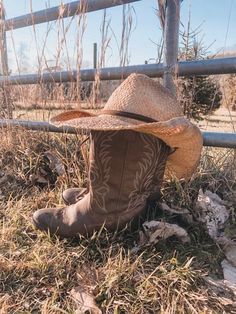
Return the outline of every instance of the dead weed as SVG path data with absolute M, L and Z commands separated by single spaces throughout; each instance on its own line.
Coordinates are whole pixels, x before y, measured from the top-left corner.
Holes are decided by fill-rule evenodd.
M 62 190 L 68 186 L 86 186 L 85 162 L 77 146 L 82 138 L 74 136 L 31 132 L 20 129 L 5 129 L 1 131 L 0 164 L 0 296 L 0 313 L 75 313 L 75 305 L 70 293 L 72 289 L 79 285 L 92 295 L 103 313 L 233 313 L 234 310 L 227 305 L 223 305 L 218 295 L 205 284 L 204 278 L 209 274 L 217 277 L 221 276 L 220 262 L 222 258 L 222 253 L 219 247 L 215 245 L 198 223 L 189 224 L 176 216 L 165 214 L 155 203 L 150 206 L 148 216 L 172 222 L 176 220 L 188 230 L 191 239 L 190 243 L 183 244 L 175 238 L 142 248 L 138 251 L 134 249 L 138 242 L 138 231 L 130 231 L 129 227 L 113 235 L 103 230 L 88 238 L 78 238 L 70 240 L 60 240 L 35 230 L 31 221 L 32 212 L 41 207 L 58 205 L 62 203 L 60 195 Z M 235 202 L 235 167 L 231 167 L 235 161 L 231 150 L 215 150 L 205 149 L 201 164 L 197 172 L 189 183 L 179 182 L 165 183 L 163 190 L 163 199 L 174 208 L 186 208 L 194 213 L 194 203 L 200 187 L 203 189 L 207 188 L 218 193 L 227 201 Z M 44 153 L 48 151 L 53 152 L 63 165 L 65 172 L 58 174 L 50 165 L 50 161 Z M 41 175 L 45 180 L 37 180 Z

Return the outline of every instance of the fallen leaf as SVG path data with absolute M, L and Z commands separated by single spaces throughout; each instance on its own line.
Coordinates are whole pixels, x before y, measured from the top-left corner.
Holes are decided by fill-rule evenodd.
M 236 244 L 228 246 L 227 245 L 224 249 L 224 252 L 227 259 L 235 268 L 236 266 Z
M 200 188 L 198 198 L 196 204 L 196 210 L 198 213 L 198 220 L 205 224 L 208 233 L 212 239 L 216 239 L 222 235 L 222 231 L 224 227 L 225 222 L 229 219 L 229 212 L 225 206 L 223 200 L 216 194 L 208 190 L 205 191 L 205 194 Z
M 154 221 L 148 221 L 150 222 L 145 222 L 143 225 L 144 233 L 148 240 L 148 243 L 153 244 L 157 243 L 162 239 L 166 239 L 172 236 L 175 236 L 185 243 L 190 241 L 190 239 L 186 230 L 179 226 L 175 224 L 171 224 L 166 222 Z
M 221 263 L 223 271 L 224 281 L 224 286 L 230 288 L 236 296 L 236 243 L 231 239 L 226 236 L 224 232 L 224 226 L 229 217 L 229 210 L 225 207 L 226 202 L 220 198 L 217 194 L 210 191 L 206 189 L 205 193 L 200 189 L 197 202 L 196 204 L 196 208 L 199 212 L 198 220 L 205 224 L 209 235 L 217 243 L 221 245 L 226 257 Z
M 139 246 L 144 246 L 146 243 L 147 245 L 148 239 L 143 231 L 140 230 L 139 233 Z
M 215 291 L 213 292 L 217 295 L 218 299 L 222 305 L 229 305 L 235 308 L 236 306 L 236 292 L 235 285 L 230 284 L 228 281 L 224 280 L 214 279 L 208 276 L 206 277 L 204 277 L 204 279 L 210 290 Z
M 232 284 L 236 286 L 236 267 L 235 267 L 226 259 L 224 259 L 221 263 L 221 264 L 223 271 L 224 279 L 231 283 Z
M 102 314 L 102 312 L 97 306 L 93 296 L 91 294 L 87 293 L 83 287 L 79 286 L 78 286 L 74 288 L 73 288 L 70 293 L 72 297 L 75 302 L 77 307 L 76 314 Z
M 212 277 L 208 276 L 202 278 L 204 279 L 204 280 L 211 289 L 218 295 L 224 295 L 224 297 L 226 297 L 234 301 L 236 300 L 236 291 L 235 286 L 229 283 L 228 281 L 220 279 L 213 279 Z
M 65 168 L 61 160 L 57 155 L 55 152 L 48 150 L 50 151 L 46 151 L 44 154 L 47 158 L 49 161 L 49 165 L 50 169 L 54 171 L 60 176 L 64 174 L 65 174 Z

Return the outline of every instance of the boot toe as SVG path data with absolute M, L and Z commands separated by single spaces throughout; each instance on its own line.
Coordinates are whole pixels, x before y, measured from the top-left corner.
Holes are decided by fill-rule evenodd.
M 64 216 L 65 209 L 70 209 L 70 207 L 66 207 L 68 208 L 64 208 L 58 209 L 59 208 L 41 209 L 37 210 L 33 215 L 33 222 L 36 228 L 42 231 L 45 231 L 50 233 L 50 235 L 55 235 L 63 237 L 69 237 L 73 235 L 72 229 L 69 220 L 68 222 L 65 214 Z
M 33 222 L 36 228 L 43 231 L 52 231 L 52 225 L 53 215 L 47 210 L 45 209 L 41 209 L 37 211 L 33 214 Z

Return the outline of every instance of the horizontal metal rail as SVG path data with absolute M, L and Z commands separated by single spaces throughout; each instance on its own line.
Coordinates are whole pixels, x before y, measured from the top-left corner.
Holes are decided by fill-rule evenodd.
M 165 69 L 162 63 L 158 64 L 149 64 L 119 67 L 103 68 L 99 70 L 93 69 L 84 69 L 80 71 L 80 77 L 81 81 L 94 81 L 97 72 L 101 80 L 116 80 L 127 77 L 132 73 L 140 73 L 148 75 L 150 77 L 161 77 Z M 200 75 L 221 74 L 236 73 L 236 57 L 232 57 L 230 58 L 220 58 L 208 60 L 201 60 L 193 61 L 179 62 L 176 69 L 176 73 L 180 76 Z M 77 71 L 63 71 L 57 72 L 35 74 L 16 75 L 8 76 L 0 76 L 0 84 L 6 83 L 14 85 L 19 84 L 32 84 L 52 82 L 56 83 L 60 82 L 75 81 L 77 80 Z
M 71 127 L 56 127 L 47 122 L 30 121 L 18 120 L 10 120 L 0 119 L 0 127 L 9 127 L 20 126 L 25 128 L 28 129 L 40 131 L 45 131 L 61 133 L 75 134 L 78 133 L 78 129 Z M 236 133 L 226 133 L 206 132 L 202 132 L 204 141 L 204 146 L 209 146 L 225 148 L 236 148 Z
M 206 146 L 216 147 L 229 148 L 236 148 L 236 133 L 232 133 L 214 132 L 202 132 L 204 141 L 203 145 Z
M 58 6 L 42 10 L 28 14 L 9 19 L 5 20 L 5 31 L 14 30 L 12 29 L 17 29 L 29 26 L 43 23 L 55 20 L 59 18 L 64 18 L 76 15 L 83 13 L 95 11 L 104 9 L 129 3 L 140 1 L 141 0 L 82 0 L 80 1 L 76 1 Z
M 75 128 L 71 127 L 57 127 L 47 122 L 39 121 L 18 120 L 16 119 L 0 119 L 0 128 L 7 127 L 22 127 L 31 130 L 44 131 L 60 133 L 76 134 L 77 133 Z
M 236 57 L 229 57 L 227 58 L 217 58 L 213 59 L 201 60 L 183 62 L 179 62 L 179 67 L 180 68 L 175 71 L 178 73 L 182 76 L 199 75 L 206 75 L 225 74 L 236 73 Z

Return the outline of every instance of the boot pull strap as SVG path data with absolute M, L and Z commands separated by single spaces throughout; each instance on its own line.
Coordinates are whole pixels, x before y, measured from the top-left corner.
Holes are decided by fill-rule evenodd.
M 101 115 L 108 115 L 119 116 L 128 118 L 133 119 L 144 122 L 149 123 L 158 122 L 158 121 L 152 118 L 138 114 L 129 112 L 114 110 L 102 110 L 100 114 Z

